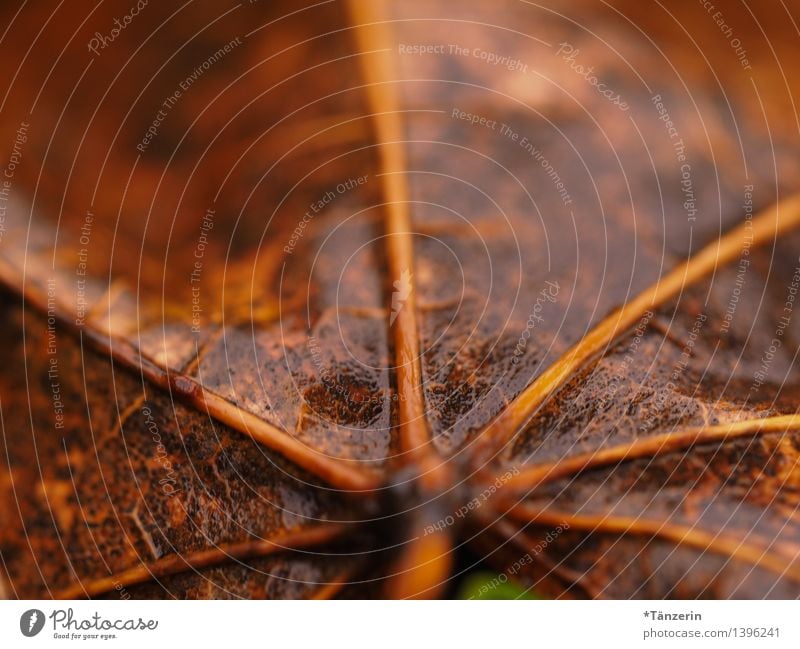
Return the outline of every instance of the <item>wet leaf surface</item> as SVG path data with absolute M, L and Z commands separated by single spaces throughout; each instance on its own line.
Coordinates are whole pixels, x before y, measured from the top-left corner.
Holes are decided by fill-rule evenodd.
M 800 280 L 800 201 L 795 198 L 800 128 L 795 109 L 797 36 L 788 7 L 725 8 L 725 19 L 741 48 L 695 2 L 648 9 L 635 2 L 506 3 L 378 2 L 194 4 L 191 11 L 150 4 L 111 40 L 98 39 L 128 7 L 106 2 L 93 13 L 37 5 L 6 13 L 0 139 L 9 151 L 0 235 L 3 368 L 0 372 L 4 465 L 0 478 L 0 592 L 7 597 L 433 597 L 461 575 L 454 555 L 468 543 L 507 590 L 557 597 L 796 597 L 798 593 L 798 323 L 793 311 Z

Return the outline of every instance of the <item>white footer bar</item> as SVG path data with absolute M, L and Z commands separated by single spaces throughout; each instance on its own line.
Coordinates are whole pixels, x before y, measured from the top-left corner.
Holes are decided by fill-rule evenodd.
M 379 649 L 437 647 L 478 647 L 484 649 L 548 646 L 550 642 L 571 646 L 618 647 L 800 647 L 800 603 L 792 601 L 702 601 L 698 602 L 626 601 L 565 602 L 561 601 L 449 601 L 425 602 L 343 601 L 303 602 L 271 601 L 212 601 L 195 602 L 127 601 L 0 601 L 0 647 L 90 646 L 127 647 L 164 647 L 173 642 L 191 642 L 193 646 L 227 649 L 235 641 L 267 647 L 331 648 L 336 647 Z

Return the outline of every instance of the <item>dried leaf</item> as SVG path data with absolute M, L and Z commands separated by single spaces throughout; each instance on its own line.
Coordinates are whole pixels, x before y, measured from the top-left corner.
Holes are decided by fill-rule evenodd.
M 456 571 L 458 548 L 468 542 L 515 591 L 586 597 L 795 597 L 799 594 L 797 328 L 793 310 L 800 279 L 798 171 L 797 72 L 781 63 L 797 50 L 790 8 L 725 8 L 726 31 L 697 2 L 645 8 L 639 3 L 461 3 L 352 0 L 346 3 L 194 3 L 191 11 L 149 4 L 111 38 L 106 33 L 128 5 L 106 2 L 88 17 L 73 8 L 6 8 L 1 141 L 12 143 L 0 232 L 4 357 L 0 393 L 6 469 L 0 475 L 0 593 L 20 597 L 401 597 L 441 595 Z

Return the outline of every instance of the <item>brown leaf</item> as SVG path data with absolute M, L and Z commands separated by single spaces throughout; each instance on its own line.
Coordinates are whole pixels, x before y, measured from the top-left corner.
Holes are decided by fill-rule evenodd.
M 800 278 L 798 242 L 796 71 L 782 65 L 798 43 L 788 8 L 725 9 L 725 30 L 696 2 L 645 9 L 638 3 L 464 3 L 351 1 L 347 3 L 194 3 L 192 12 L 150 4 L 110 38 L 112 22 L 130 7 L 106 2 L 93 14 L 35 5 L 18 12 L 0 46 L 4 59 L 1 140 L 12 144 L 0 239 L 5 368 L 0 375 L 6 469 L 0 477 L 0 588 L 6 596 L 229 597 L 436 596 L 444 593 L 465 543 L 509 577 L 556 597 L 797 597 L 798 331 L 792 311 Z

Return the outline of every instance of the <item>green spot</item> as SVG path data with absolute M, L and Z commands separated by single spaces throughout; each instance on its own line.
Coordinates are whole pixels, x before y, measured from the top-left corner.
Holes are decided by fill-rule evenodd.
M 531 599 L 543 599 L 533 591 L 522 588 L 505 575 L 488 572 L 477 572 L 466 576 L 458 592 L 458 599 L 493 600 Z

